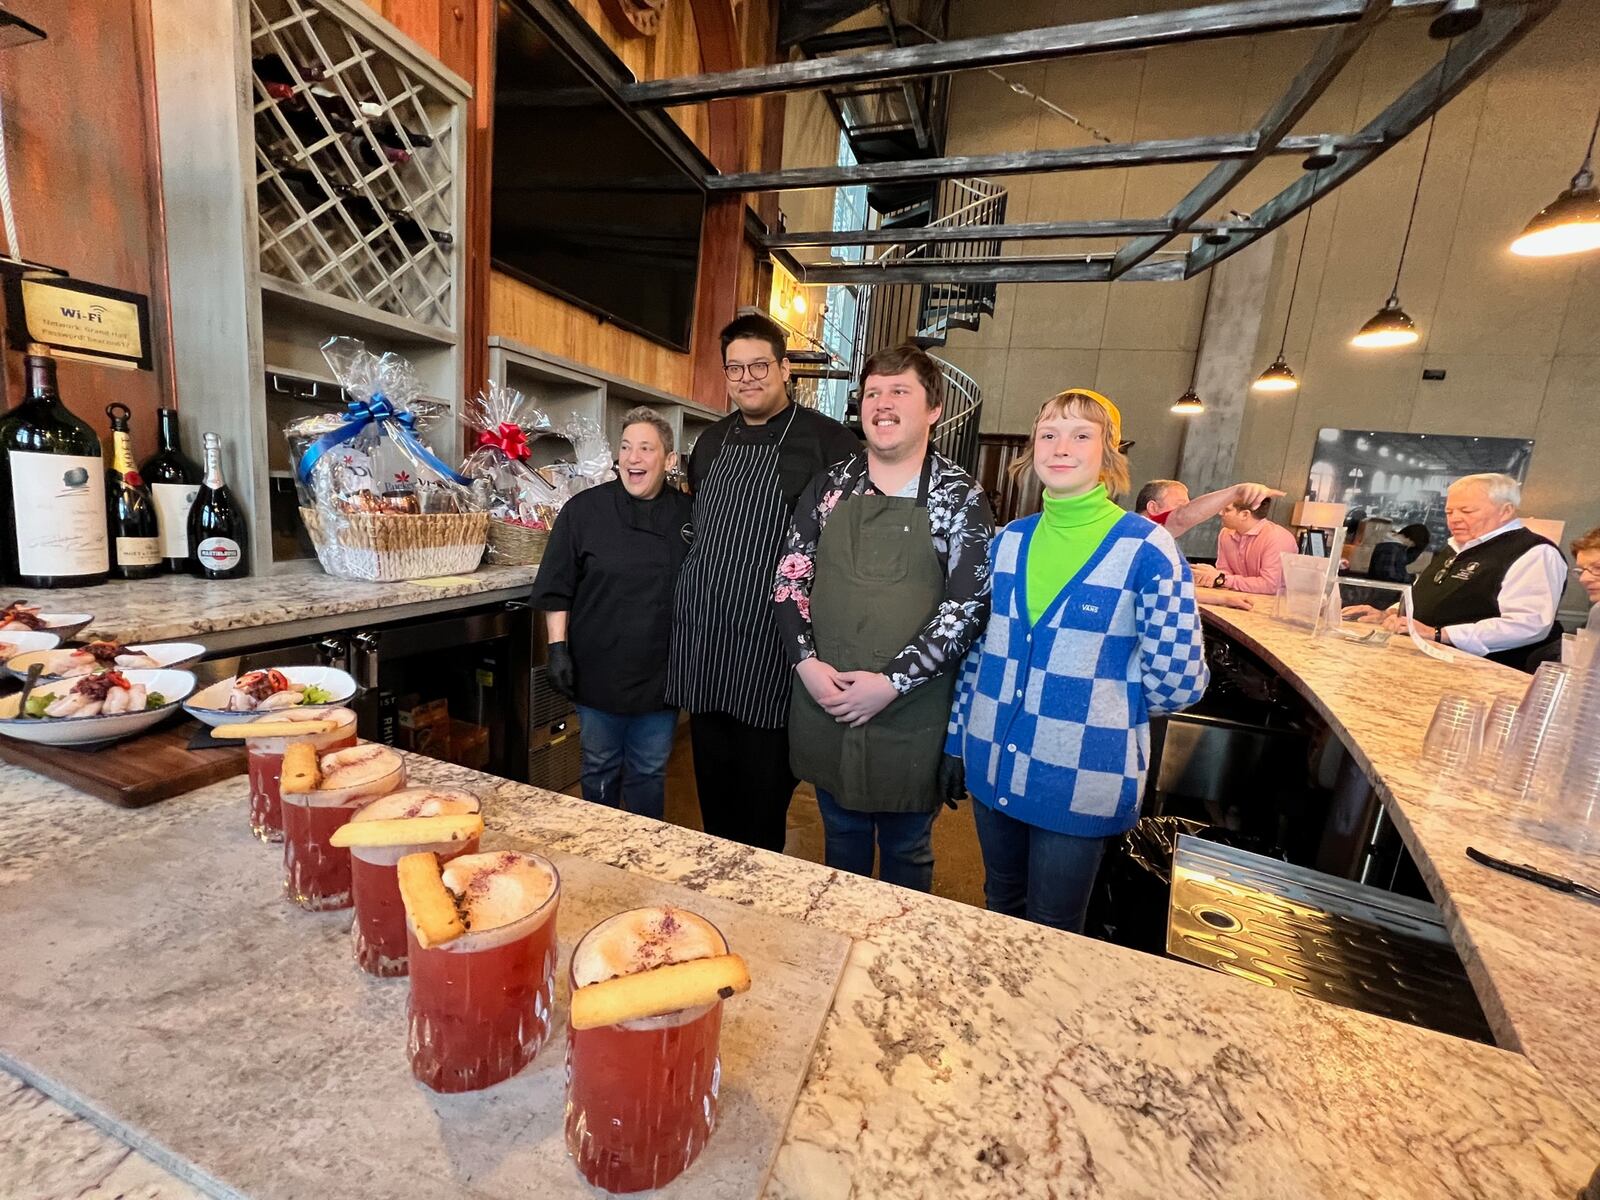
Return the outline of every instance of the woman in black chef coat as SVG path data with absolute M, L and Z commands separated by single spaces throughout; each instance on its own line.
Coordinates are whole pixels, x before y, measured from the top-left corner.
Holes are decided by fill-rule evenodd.
M 671 426 L 655 410 L 641 406 L 626 413 L 618 457 L 618 479 L 578 493 L 560 510 L 534 585 L 532 606 L 545 612 L 549 642 L 548 676 L 553 686 L 576 702 L 579 714 L 584 798 L 658 819 L 663 816 L 665 771 L 676 727 L 677 709 L 665 707 L 666 653 L 670 644 L 674 589 L 689 546 L 692 502 L 665 481 L 675 459 Z

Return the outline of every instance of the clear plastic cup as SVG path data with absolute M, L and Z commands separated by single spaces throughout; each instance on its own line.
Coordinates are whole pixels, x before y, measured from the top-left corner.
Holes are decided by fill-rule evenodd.
M 1441 697 L 1424 737 L 1421 758 L 1424 763 L 1437 767 L 1446 775 L 1464 772 L 1480 754 L 1488 706 L 1481 700 L 1459 695 L 1447 694 Z
M 719 1049 L 722 1001 L 647 1019 L 582 1030 L 569 1029 L 565 1133 L 568 1150 L 579 1171 L 591 1185 L 609 1194 L 627 1194 L 663 1187 L 691 1165 L 708 1142 L 716 1123 L 721 1070 Z M 573 965 L 581 964 L 590 941 L 614 924 L 669 911 L 700 924 L 727 950 L 726 938 L 706 919 L 680 910 L 643 909 L 617 915 L 591 929 L 574 949 Z M 576 990 L 580 977 L 569 967 L 569 981 Z
M 1527 801 L 1558 777 L 1563 763 L 1563 748 L 1571 731 L 1577 701 L 1576 672 L 1569 666 L 1547 661 L 1540 665 L 1520 705 L 1494 777 L 1494 792 L 1514 802 Z
M 1482 745 L 1475 767 L 1477 775 L 1486 779 L 1493 779 L 1510 736 L 1520 703 L 1518 699 L 1507 696 L 1496 697 L 1490 707 L 1485 721 Z
M 1562 749 L 1563 760 L 1559 781 L 1539 794 L 1537 818 L 1541 826 L 1558 842 L 1584 854 L 1600 848 L 1600 669 L 1592 668 L 1579 673 L 1575 681 L 1572 721 Z

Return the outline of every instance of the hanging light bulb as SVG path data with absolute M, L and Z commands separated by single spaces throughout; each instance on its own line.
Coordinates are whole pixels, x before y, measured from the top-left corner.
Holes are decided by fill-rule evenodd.
M 1299 275 L 1306 245 L 1313 206 L 1307 213 L 1302 228 L 1302 237 L 1297 257 L 1278 355 L 1272 364 L 1263 371 L 1252 384 L 1252 390 L 1262 392 L 1282 392 L 1296 390 L 1300 384 L 1295 374 L 1286 363 L 1285 352 L 1288 328 L 1291 320 L 1297 292 Z
M 1596 134 L 1600 132 L 1600 114 L 1598 112 L 1584 159 L 1569 186 L 1550 204 L 1533 217 L 1521 235 L 1512 242 L 1510 248 L 1513 253 L 1529 257 L 1552 257 L 1600 249 L 1600 189 L 1596 188 L 1592 165 Z
M 1453 44 L 1453 39 L 1446 47 L 1440 68 L 1434 108 L 1430 117 L 1415 189 L 1391 293 L 1382 308 L 1366 322 L 1351 340 L 1351 345 L 1360 348 L 1392 348 L 1416 343 L 1420 336 L 1414 321 L 1400 306 L 1398 291 L 1415 218 L 1438 114 L 1443 98 L 1444 83 L 1448 75 L 1449 60 Z
M 802 315 L 806 313 L 808 308 L 808 304 L 803 294 L 797 291 L 793 296 L 791 300 L 791 306 L 794 312 Z
M 1194 388 L 1190 386 L 1171 406 L 1171 412 L 1190 416 L 1204 412 L 1204 405 Z
M 1281 354 L 1259 375 L 1252 385 L 1252 390 L 1263 392 L 1274 392 L 1291 391 L 1299 388 L 1299 381 Z
M 1391 348 L 1416 343 L 1420 337 L 1413 320 L 1399 305 L 1398 295 L 1392 293 L 1381 310 L 1365 323 L 1351 341 L 1351 345 L 1363 348 Z

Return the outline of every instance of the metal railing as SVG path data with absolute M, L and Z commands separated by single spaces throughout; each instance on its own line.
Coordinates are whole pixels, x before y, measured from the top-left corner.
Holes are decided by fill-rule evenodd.
M 981 389 L 974 379 L 953 365 L 935 356 L 945 380 L 944 411 L 939 422 L 932 431 L 932 444 L 938 452 L 970 474 L 976 471 L 979 449 L 979 419 L 982 401 Z

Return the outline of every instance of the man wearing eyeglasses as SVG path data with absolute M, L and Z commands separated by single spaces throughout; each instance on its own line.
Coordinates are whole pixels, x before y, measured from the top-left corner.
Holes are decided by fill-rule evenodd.
M 667 703 L 689 711 L 697 790 L 704 829 L 713 835 L 780 852 L 784 847 L 787 810 L 797 781 L 790 769 L 787 725 L 790 673 L 770 598 L 778 557 L 799 494 L 816 474 L 857 452 L 860 443 L 845 427 L 816 410 L 795 405 L 787 395 L 786 335 L 773 320 L 751 313 L 731 322 L 720 335 L 731 412 L 700 435 L 689 459 L 688 478 L 694 497 L 694 539 L 678 580 L 668 670 Z

